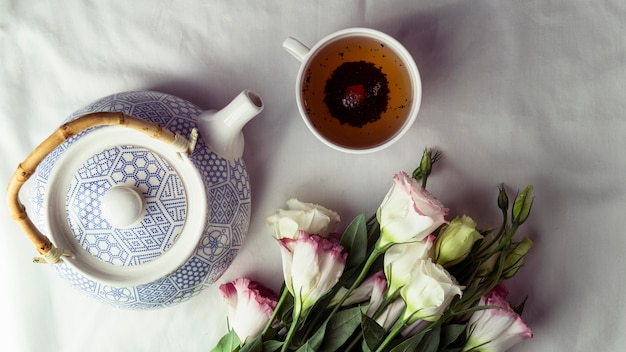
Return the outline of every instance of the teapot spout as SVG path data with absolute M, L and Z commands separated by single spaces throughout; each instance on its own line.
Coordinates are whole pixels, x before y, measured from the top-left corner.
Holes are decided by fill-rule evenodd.
M 263 103 L 261 98 L 254 92 L 250 90 L 244 90 L 231 101 L 227 106 L 222 109 L 217 111 L 213 110 L 206 111 L 201 114 L 198 119 L 198 129 L 201 136 L 206 143 L 220 156 L 227 159 L 234 159 L 239 158 L 243 155 L 244 145 L 244 140 L 242 130 L 246 123 L 261 112 L 263 109 Z

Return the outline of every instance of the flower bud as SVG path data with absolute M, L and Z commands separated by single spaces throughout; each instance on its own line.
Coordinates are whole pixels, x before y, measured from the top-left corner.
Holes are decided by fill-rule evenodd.
M 504 278 L 508 279 L 514 276 L 522 265 L 524 258 L 529 251 L 532 247 L 533 243 L 529 238 L 525 237 L 519 242 L 513 245 L 512 251 L 510 255 L 506 258 L 504 265 Z
M 498 207 L 504 212 L 508 212 L 509 202 L 508 196 L 507 194 L 503 184 L 502 183 L 499 187 L 498 203 Z
M 438 237 L 435 246 L 435 257 L 438 264 L 445 266 L 451 266 L 457 264 L 466 258 L 470 252 L 475 242 L 483 237 L 476 229 L 476 224 L 470 216 L 464 216 L 461 218 L 457 217 L 451 221 L 448 225 L 443 228 Z
M 533 185 L 528 185 L 516 198 L 513 205 L 512 216 L 512 220 L 514 224 L 520 225 L 525 222 L 529 215 L 532 206 L 533 200 L 532 193 L 533 189 Z
M 490 233 L 485 236 L 480 248 L 481 251 L 485 252 L 491 255 L 483 260 L 479 266 L 479 273 L 482 275 L 487 275 L 493 272 L 500 256 L 500 252 L 494 252 L 499 243 L 494 240 L 495 236 L 493 233 Z
M 432 171 L 432 165 L 441 158 L 441 154 L 439 151 L 435 151 L 434 156 L 431 149 L 426 148 L 423 153 L 423 155 L 419 166 L 414 170 L 412 174 L 412 178 L 419 180 L 424 180 L 428 178 Z
M 432 170 L 432 166 L 431 151 L 430 149 L 425 149 L 425 150 L 422 157 L 420 165 L 420 168 L 422 172 L 422 177 L 428 177 L 430 174 Z

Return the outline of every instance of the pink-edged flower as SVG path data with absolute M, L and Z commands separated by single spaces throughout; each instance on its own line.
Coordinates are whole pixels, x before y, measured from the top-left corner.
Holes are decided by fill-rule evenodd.
M 383 270 L 380 270 L 365 282 L 369 281 L 372 285 L 372 289 L 370 297 L 370 303 L 368 309 L 366 313 L 369 316 L 373 316 L 380 306 L 384 300 L 384 296 L 387 289 L 388 282 L 387 281 Z
M 257 282 L 244 278 L 238 278 L 231 282 L 220 285 L 219 289 L 228 308 L 228 322 L 231 329 L 235 331 L 242 344 L 248 339 L 256 336 L 261 332 L 268 322 L 277 304 L 277 298 L 274 292 Z
M 448 211 L 435 197 L 419 185 L 417 181 L 404 172 L 400 172 L 393 177 L 394 182 L 377 211 L 376 215 L 381 228 L 381 237 L 378 247 L 382 248 L 392 243 L 404 243 L 422 240 L 445 222 L 444 218 Z
M 481 298 L 478 306 L 494 306 L 499 308 L 491 308 L 477 311 L 472 314 L 468 323 L 467 332 L 467 341 L 463 351 L 470 351 L 493 352 L 505 351 L 515 345 L 525 340 L 533 337 L 532 331 L 512 308 L 505 298 L 509 294 L 505 287 L 500 285 Z
M 368 310 L 373 309 L 375 310 L 382 302 L 387 286 L 387 281 L 383 270 L 380 270 L 368 278 L 355 289 L 350 294 L 345 300 L 342 305 L 347 306 L 357 303 L 361 303 L 367 301 L 371 302 L 370 303 Z M 336 304 L 349 290 L 342 286 L 337 292 L 331 304 Z
M 431 258 L 418 260 L 412 272 L 411 278 L 407 284 L 400 289 L 400 294 L 404 300 L 407 306 L 402 320 L 408 325 L 420 319 L 427 321 L 435 321 L 439 319 L 456 295 L 462 296 L 462 287 L 458 285 L 453 277 L 440 265 L 432 262 Z
M 333 231 L 340 221 L 340 216 L 335 212 L 320 205 L 311 203 L 305 203 L 298 200 L 294 198 L 287 200 L 287 209 L 280 209 L 273 215 L 267 217 L 266 222 L 267 226 L 273 228 L 277 239 L 287 238 L 296 239 L 299 231 L 304 231 L 310 234 L 315 234 L 324 237 L 326 237 Z
M 387 293 L 388 297 L 395 295 L 399 290 L 411 280 L 412 273 L 419 260 L 430 258 L 433 256 L 432 249 L 435 239 L 435 235 L 429 235 L 421 241 L 393 245 L 384 253 L 384 269 L 389 285 Z
M 317 235 L 312 235 L 300 230 L 297 239 L 285 238 L 279 239 L 285 283 L 295 300 L 295 309 L 299 312 L 304 312 L 319 300 L 323 296 L 328 293 L 341 277 L 346 262 L 347 254 L 336 238 L 332 237 L 325 238 Z

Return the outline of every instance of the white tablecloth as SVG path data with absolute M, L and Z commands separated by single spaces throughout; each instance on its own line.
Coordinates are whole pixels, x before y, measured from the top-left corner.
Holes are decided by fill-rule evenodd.
M 245 275 L 277 288 L 281 282 L 278 248 L 264 220 L 291 197 L 324 205 L 341 213 L 344 227 L 355 214 L 374 211 L 391 184 L 391 175 L 400 170 L 412 171 L 426 146 L 440 149 L 444 155 L 429 183 L 429 189 L 456 214 L 469 213 L 482 225 L 496 225 L 499 218 L 495 200 L 498 184 L 503 181 L 511 192 L 533 183 L 536 197 L 531 218 L 521 231 L 536 243 L 523 269 L 509 284 L 514 301 L 528 296 L 524 318 L 536 335 L 514 351 L 621 351 L 626 344 L 625 256 L 626 242 L 623 226 L 626 196 L 626 51 L 626 6 L 621 0 L 523 1 L 452 0 L 392 1 L 68 1 L 1 1 L 0 6 L 0 117 L 2 121 L 0 183 L 6 185 L 17 164 L 73 111 L 103 96 L 122 91 L 152 89 L 174 94 L 207 108 L 221 108 L 243 89 L 257 90 L 265 102 L 265 111 L 245 127 L 245 158 L 251 178 L 253 202 L 250 232 L 239 255 L 218 284 Z M 208 351 L 226 330 L 225 311 L 216 284 L 187 302 L 166 309 L 151 311 L 125 311 L 103 305 L 70 288 L 50 267 L 29 263 L 36 252 L 7 214 L 5 202 L 0 205 L 1 236 L 0 351 Z M 291 35 L 310 45 L 330 32 L 352 26 L 374 27 L 395 36 L 413 54 L 423 79 L 423 101 L 418 121 L 400 142 L 383 151 L 365 155 L 347 155 L 324 146 L 307 130 L 298 113 L 294 96 L 294 81 L 300 63 L 281 49 L 283 39 Z

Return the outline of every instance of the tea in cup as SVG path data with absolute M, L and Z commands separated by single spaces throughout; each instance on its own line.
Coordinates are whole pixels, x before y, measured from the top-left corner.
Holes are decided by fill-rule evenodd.
M 336 32 L 322 39 L 310 49 L 292 37 L 286 39 L 283 43 L 283 47 L 302 63 L 298 73 L 296 84 L 296 98 L 298 107 L 306 125 L 318 139 L 334 149 L 351 153 L 366 153 L 380 150 L 394 143 L 404 135 L 416 119 L 421 101 L 421 82 L 418 69 L 411 55 L 398 41 L 384 33 L 369 28 L 351 28 Z

